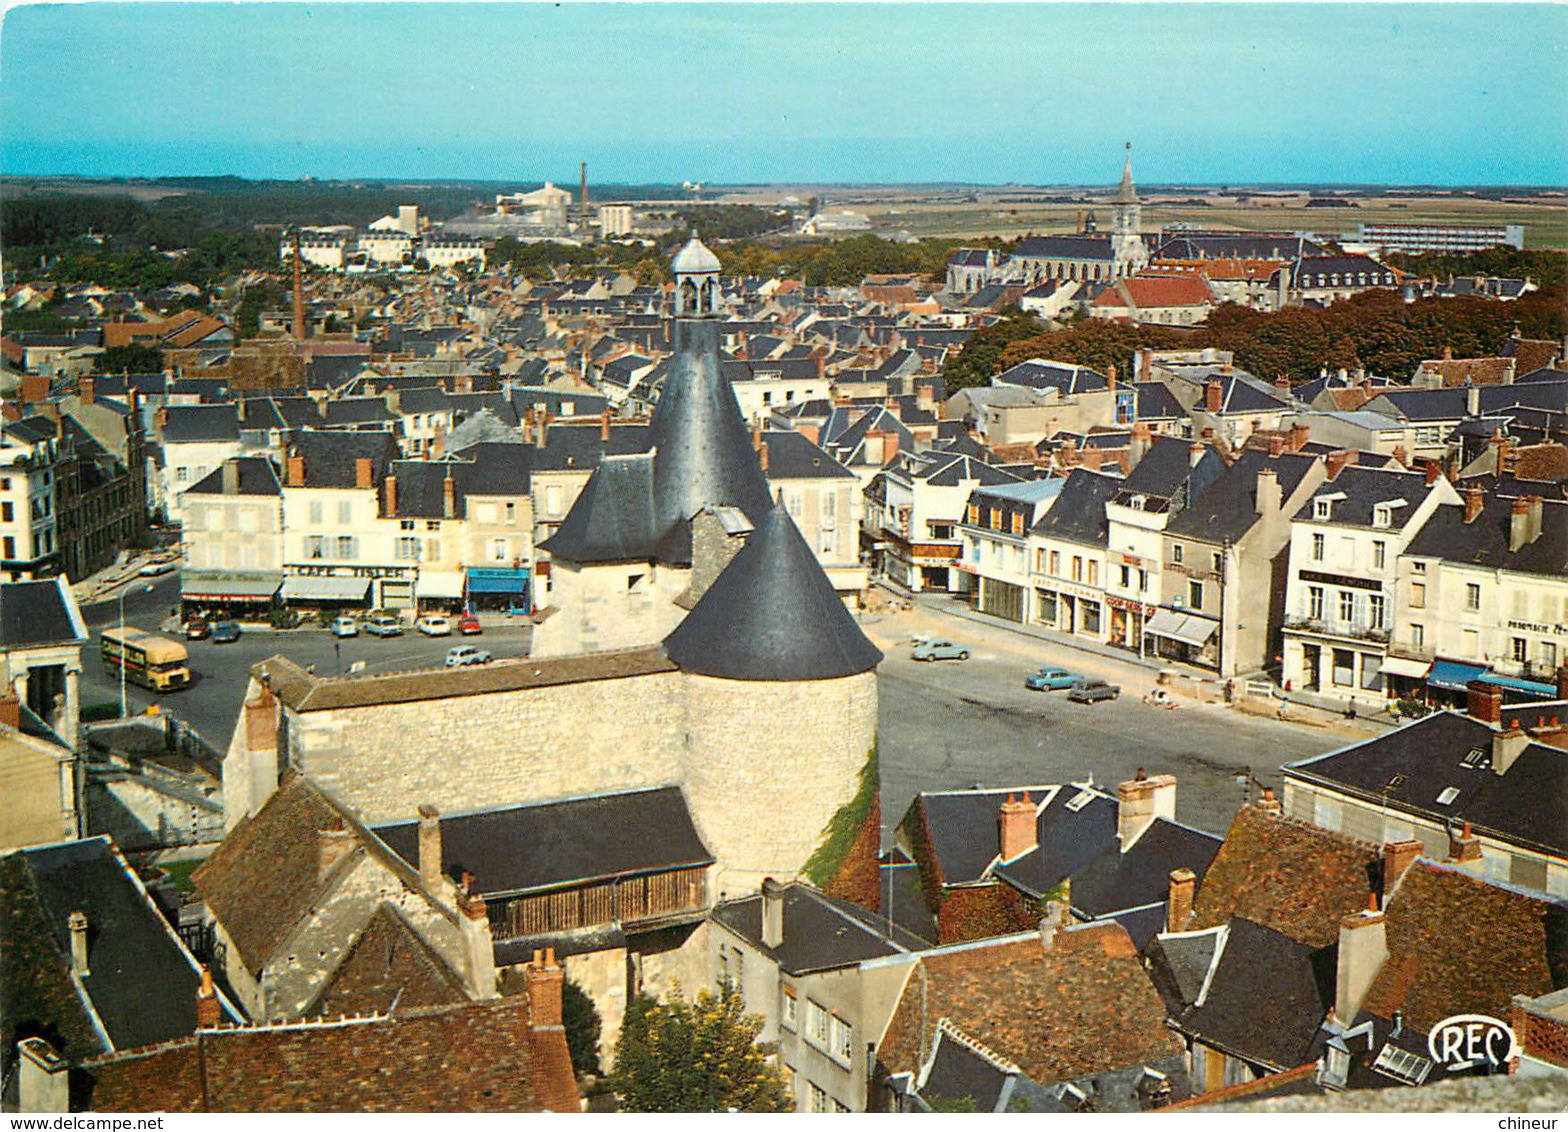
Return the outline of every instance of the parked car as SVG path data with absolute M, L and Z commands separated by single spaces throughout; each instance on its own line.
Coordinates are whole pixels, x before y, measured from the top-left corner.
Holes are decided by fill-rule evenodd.
M 1083 679 L 1081 675 L 1057 668 L 1043 668 L 1026 678 L 1026 688 L 1039 691 L 1046 691 L 1066 689 Z
M 178 566 L 178 559 L 169 559 L 150 562 L 142 566 L 138 571 L 141 576 L 150 577 L 156 577 L 172 573 Z
M 458 622 L 458 629 L 461 635 L 482 635 L 482 626 L 478 618 L 471 613 L 460 618 Z
M 330 630 L 335 637 L 342 638 L 351 638 L 359 636 L 359 626 L 357 621 L 349 616 L 339 616 L 332 621 L 329 626 Z
M 443 636 L 449 636 L 452 632 L 452 626 L 450 621 L 445 615 L 426 615 L 418 620 L 416 624 L 417 630 L 428 637 Z
M 1080 679 L 1068 689 L 1067 697 L 1070 701 L 1082 703 L 1092 703 L 1104 700 L 1115 700 L 1120 696 L 1120 687 L 1098 679 Z
M 382 613 L 370 616 L 364 623 L 364 629 L 368 634 L 382 638 L 402 635 L 403 627 L 400 619 L 389 614 Z
M 914 660 L 927 662 L 944 659 L 968 660 L 970 653 L 966 647 L 944 639 L 931 639 L 915 646 L 912 655 Z
M 204 640 L 212 634 L 212 628 L 209 622 L 201 617 L 192 617 L 185 622 L 184 629 L 184 635 L 187 640 Z
M 240 626 L 234 621 L 224 621 L 213 625 L 211 632 L 211 639 L 214 644 L 234 643 L 240 640 L 241 634 Z
M 463 645 L 448 650 L 445 659 L 445 667 L 456 667 L 489 664 L 493 658 L 490 652 L 473 646 Z

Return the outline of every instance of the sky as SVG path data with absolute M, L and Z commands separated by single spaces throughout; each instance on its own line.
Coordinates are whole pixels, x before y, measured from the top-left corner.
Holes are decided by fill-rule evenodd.
M 575 181 L 580 159 L 601 182 L 933 182 L 1101 184 L 1118 179 L 1124 142 L 1130 142 L 1140 183 L 1568 184 L 1568 4 L 715 4 L 255 4 L 102 3 L 10 6 L 0 27 L 0 171 L 9 174 L 539 180 Z

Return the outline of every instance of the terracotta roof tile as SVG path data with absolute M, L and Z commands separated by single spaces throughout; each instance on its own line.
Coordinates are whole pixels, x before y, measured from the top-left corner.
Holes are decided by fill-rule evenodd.
M 1499 357 L 1465 359 L 1429 359 L 1421 362 L 1417 372 L 1440 378 L 1442 387 L 1451 388 L 1467 385 L 1487 385 L 1502 384 L 1511 380 L 1515 370 L 1515 359 Z
M 1271 815 L 1253 805 L 1240 810 L 1199 887 L 1186 931 L 1220 926 L 1236 915 L 1270 928 L 1298 942 L 1320 947 L 1336 942 L 1341 918 L 1366 908 L 1369 894 L 1376 891 L 1381 861 L 1379 848 L 1298 821 Z

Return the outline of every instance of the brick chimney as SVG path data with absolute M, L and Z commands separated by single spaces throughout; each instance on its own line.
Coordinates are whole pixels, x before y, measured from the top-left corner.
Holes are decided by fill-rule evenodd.
M 1311 433 L 1310 427 L 1302 423 L 1297 423 L 1292 425 L 1289 431 L 1289 451 L 1298 452 L 1309 442 Z
M 1105 450 L 1097 448 L 1086 448 L 1083 453 L 1082 466 L 1091 470 L 1098 470 L 1103 466 L 1105 457 Z
M 1030 800 L 1027 793 L 1017 798 L 1010 792 L 998 811 L 999 857 L 1004 862 L 1013 860 L 1034 849 L 1037 845 L 1037 815 L 1035 806 Z
M 88 977 L 91 973 L 88 952 L 88 938 L 89 924 L 87 916 L 83 911 L 77 910 L 68 915 L 68 926 L 70 938 L 71 962 L 71 972 L 78 977 Z
M 220 1023 L 222 1015 L 221 1006 L 214 986 L 210 969 L 204 964 L 201 968 L 201 981 L 198 989 L 196 1013 L 198 1029 L 213 1029 Z
M 1401 445 L 1397 445 L 1392 453 L 1392 457 L 1401 467 L 1409 467 L 1410 458 L 1408 449 Z
M 1382 900 L 1385 905 L 1397 882 L 1407 868 L 1420 856 L 1423 847 L 1421 841 L 1410 839 L 1384 843 L 1382 851 L 1383 866 L 1382 885 Z
M 1483 509 L 1483 493 L 1479 487 L 1474 485 L 1464 488 L 1464 509 L 1463 520 L 1466 524 L 1473 523 L 1481 513 Z
M 607 442 L 610 440 L 611 420 L 611 413 L 607 404 L 601 415 L 601 421 L 600 438 L 602 442 Z
M 1524 498 L 1514 498 L 1510 504 L 1509 548 L 1511 552 L 1516 552 L 1530 541 L 1529 505 Z
M 1326 478 L 1330 481 L 1334 480 L 1347 465 L 1355 463 L 1357 454 L 1351 450 L 1341 449 L 1329 453 L 1326 459 Z
M 391 518 L 396 517 L 398 497 L 397 492 L 397 479 L 395 475 L 390 474 L 385 477 L 383 482 L 386 517 Z
M 360 457 L 355 459 L 355 487 L 362 489 L 373 487 L 373 461 L 367 457 Z
M 8 686 L 0 695 L 0 723 L 13 730 L 20 730 L 20 700 Z
M 1181 868 L 1169 872 L 1169 882 L 1165 929 L 1168 932 L 1182 931 L 1191 917 L 1196 891 L 1196 875 L 1191 869 Z
M 782 945 L 784 932 L 784 901 L 785 887 L 770 877 L 764 879 L 761 888 L 762 914 L 762 942 L 765 947 L 776 949 Z
M 1467 714 L 1473 718 L 1494 727 L 1499 725 L 1503 698 L 1500 686 L 1478 680 L 1471 680 L 1466 684 L 1467 704 Z
M 556 961 L 553 947 L 534 952 L 534 957 L 525 970 L 525 985 L 529 1001 L 530 1024 L 536 1029 L 562 1025 L 562 994 L 564 982 L 564 973 Z
M 1118 813 L 1118 836 L 1122 851 L 1126 851 L 1137 837 L 1158 817 L 1174 820 L 1177 779 L 1171 775 L 1157 775 L 1150 778 L 1140 766 L 1132 779 L 1119 783 L 1117 789 Z
M 442 836 L 439 812 L 435 805 L 423 804 L 418 807 L 418 868 L 422 883 L 433 892 L 440 893 L 444 887 Z
M 1272 787 L 1265 787 L 1260 798 L 1254 803 L 1254 807 L 1261 812 L 1272 817 L 1283 817 L 1283 808 Z
M 1287 375 L 1281 374 L 1276 378 L 1275 385 L 1276 391 L 1279 396 L 1287 400 L 1290 400 L 1292 387 Z
M 95 405 L 95 379 L 91 376 L 84 375 L 78 378 L 78 398 L 85 405 Z
M 1284 434 L 1276 432 L 1268 437 L 1268 453 L 1270 457 L 1277 457 L 1283 455 L 1287 449 L 1287 440 Z
M 1385 917 L 1375 908 L 1376 896 L 1369 899 L 1373 906 L 1362 912 L 1350 915 L 1341 920 L 1339 932 L 1334 1017 L 1344 1025 L 1350 1025 L 1364 1002 L 1367 994 L 1388 957 Z
M 1424 481 L 1427 487 L 1431 487 L 1442 474 L 1441 466 L 1438 460 L 1429 459 L 1424 462 Z
M 1221 412 L 1223 395 L 1223 384 L 1217 380 L 1211 380 L 1206 383 L 1205 390 L 1205 410 L 1211 414 L 1217 414 Z
M 287 485 L 297 487 L 305 486 L 305 465 L 304 456 L 295 454 L 289 457 L 287 463 Z
M 1107 366 L 1107 390 L 1113 393 L 1117 390 L 1117 368 L 1114 363 Z
M 1138 369 L 1138 380 L 1144 382 L 1152 381 L 1151 372 L 1151 356 L 1148 350 L 1138 351 L 1137 361 Z
M 1479 838 L 1474 835 L 1470 821 L 1465 821 L 1459 834 L 1450 833 L 1447 863 L 1455 864 L 1472 869 L 1479 869 L 1482 861 L 1482 850 Z

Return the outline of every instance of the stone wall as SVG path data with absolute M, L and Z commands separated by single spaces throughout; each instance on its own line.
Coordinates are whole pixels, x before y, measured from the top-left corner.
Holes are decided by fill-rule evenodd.
M 580 565 L 557 560 L 552 565 L 551 602 L 557 611 L 534 629 L 533 655 L 543 658 L 648 646 L 662 641 L 684 618 L 686 611 L 674 603 L 689 584 L 690 570 L 647 562 Z
M 720 864 L 716 897 L 754 891 L 764 876 L 786 879 L 795 875 L 820 842 L 824 828 L 841 806 L 855 795 L 859 774 L 874 745 L 877 713 L 876 675 L 872 671 L 838 679 L 803 682 L 733 681 L 686 673 L 685 743 L 679 777 L 700 835 Z
M 411 818 L 420 804 L 430 803 L 449 814 L 607 792 L 668 785 L 679 779 L 675 752 L 680 744 L 680 672 L 660 673 L 438 699 L 299 713 L 287 709 L 291 763 L 370 824 Z

